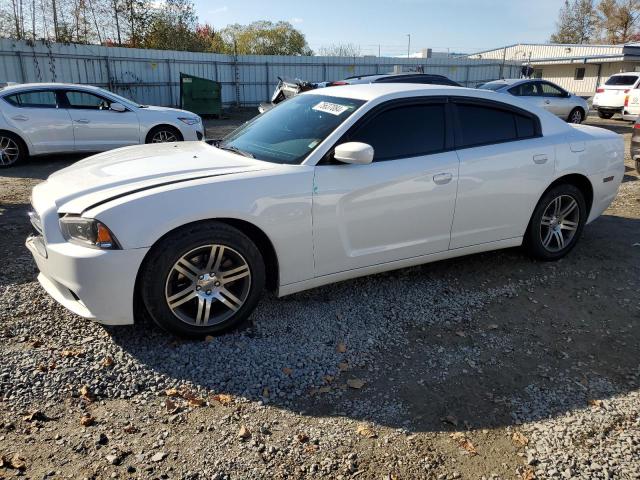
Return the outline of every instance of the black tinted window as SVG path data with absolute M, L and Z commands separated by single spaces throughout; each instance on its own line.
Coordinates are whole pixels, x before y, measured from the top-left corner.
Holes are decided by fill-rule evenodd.
M 530 117 L 526 117 L 522 115 L 517 115 L 517 113 L 514 117 L 516 122 L 517 134 L 519 138 L 529 138 L 535 136 L 535 125 L 534 120 Z
M 349 140 L 367 143 L 374 148 L 374 161 L 386 160 L 395 158 L 416 156 L 443 150 L 445 145 L 445 123 L 444 104 L 428 104 L 398 107 L 384 111 L 365 124 L 349 137 Z
M 457 105 L 461 131 L 461 137 L 459 143 L 463 146 L 470 146 L 502 142 L 517 139 L 516 126 L 513 114 L 507 111 L 477 105 L 461 104 Z
M 635 84 L 638 79 L 638 76 L 632 75 L 619 75 L 617 76 L 613 76 L 608 79 L 605 83 L 605 85 L 614 86 L 631 86 Z
M 11 95 L 4 98 L 14 106 L 37 108 L 56 108 L 57 103 L 55 91 L 33 91 L 31 92 L 27 92 Z

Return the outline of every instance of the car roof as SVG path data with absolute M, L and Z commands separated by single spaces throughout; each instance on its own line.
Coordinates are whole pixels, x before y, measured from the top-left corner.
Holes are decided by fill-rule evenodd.
M 350 98 L 368 101 L 381 97 L 392 96 L 398 93 L 421 93 L 424 95 L 448 95 L 457 90 L 463 90 L 471 92 L 476 90 L 461 87 L 425 84 L 399 83 L 367 83 L 363 84 L 357 84 L 331 87 L 311 90 L 302 94 L 324 95 L 345 98 Z
M 345 78 L 345 80 L 351 80 L 369 78 L 375 77 L 379 78 L 388 77 L 417 76 L 421 76 L 433 78 L 448 78 L 443 75 L 419 72 L 391 72 L 389 73 L 385 73 L 367 74 L 350 76 Z
M 75 88 L 80 88 L 92 90 L 101 90 L 99 87 L 91 85 L 84 85 L 68 83 L 24 83 L 20 84 L 14 84 L 6 86 L 0 89 L 0 92 L 5 93 L 16 91 L 20 91 L 30 89 L 52 89 Z

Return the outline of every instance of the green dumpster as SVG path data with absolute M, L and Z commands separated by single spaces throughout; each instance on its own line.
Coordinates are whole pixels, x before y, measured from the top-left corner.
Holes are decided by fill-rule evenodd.
M 182 73 L 180 73 L 180 107 L 184 109 L 200 115 L 213 115 L 220 116 L 222 112 L 221 93 L 221 87 L 219 82 Z

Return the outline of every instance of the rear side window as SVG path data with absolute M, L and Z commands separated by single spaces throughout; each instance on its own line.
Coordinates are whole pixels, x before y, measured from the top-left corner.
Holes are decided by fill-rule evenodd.
M 398 158 L 419 156 L 444 150 L 445 144 L 445 108 L 443 104 L 426 104 L 422 105 L 411 105 L 395 107 L 382 112 L 364 124 L 349 136 L 349 141 L 355 141 L 370 144 L 374 149 L 374 161 L 382 161 Z
M 19 107 L 42 108 L 56 108 L 57 106 L 56 94 L 52 91 L 35 91 L 31 92 L 26 92 L 12 95 L 5 97 L 5 100 L 12 105 Z
M 459 137 L 457 141 L 458 146 L 462 148 L 467 147 L 499 143 L 521 139 L 536 137 L 536 123 L 532 117 L 507 110 L 483 105 L 457 104 L 458 117 L 460 126 Z
M 612 86 L 631 86 L 635 84 L 638 79 L 638 76 L 632 75 L 619 75 L 617 76 L 613 76 L 608 79 L 605 83 L 605 85 Z

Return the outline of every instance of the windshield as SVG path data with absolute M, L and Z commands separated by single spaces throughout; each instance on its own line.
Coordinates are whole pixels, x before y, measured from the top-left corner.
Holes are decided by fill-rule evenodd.
M 486 83 L 477 88 L 482 89 L 483 89 L 495 91 L 502 88 L 506 86 L 506 84 L 501 82 L 497 83 L 489 82 L 491 83 Z
M 126 98 L 116 94 L 110 91 L 103 89 L 98 89 L 100 90 L 109 96 L 115 99 L 120 103 L 121 103 L 126 106 L 132 107 L 141 107 L 143 106 Z
M 366 102 L 360 100 L 319 95 L 299 95 L 281 103 L 237 129 L 222 140 L 218 148 L 231 150 L 269 162 L 288 164 L 299 164 L 332 132 Z
M 605 85 L 614 86 L 630 86 L 634 84 L 638 80 L 638 76 L 632 75 L 620 75 L 618 76 L 613 76 L 608 79 L 605 83 Z

